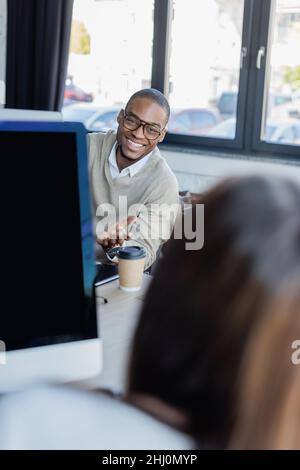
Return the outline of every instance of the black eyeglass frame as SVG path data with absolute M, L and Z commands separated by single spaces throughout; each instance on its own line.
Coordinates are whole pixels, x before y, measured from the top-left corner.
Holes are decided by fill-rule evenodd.
M 134 116 L 131 117 L 136 120 L 139 123 L 135 129 L 126 127 L 125 122 L 127 117 L 129 117 L 124 110 L 122 110 L 123 114 L 122 118 L 123 124 L 123 126 L 128 130 L 134 131 L 138 129 L 142 126 L 143 130 L 144 137 L 149 140 L 155 140 L 159 138 L 162 134 L 165 129 L 166 128 L 164 128 L 159 131 L 157 129 L 158 134 L 156 137 L 152 138 L 147 137 L 145 134 L 145 126 L 155 127 L 152 124 L 145 122 Z

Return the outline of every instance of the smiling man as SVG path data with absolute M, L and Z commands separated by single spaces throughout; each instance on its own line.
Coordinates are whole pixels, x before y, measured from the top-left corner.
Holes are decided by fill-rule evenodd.
M 139 245 L 144 247 L 147 253 L 146 264 L 146 269 L 155 261 L 158 248 L 167 239 L 176 214 L 176 206 L 178 202 L 178 186 L 176 178 L 161 155 L 157 145 L 163 141 L 166 133 L 166 127 L 170 113 L 170 107 L 164 95 L 157 90 L 149 88 L 141 90 L 132 95 L 125 108 L 121 110 L 118 116 L 118 128 L 117 133 L 110 131 L 106 134 L 96 133 L 88 135 L 90 181 L 91 181 L 97 241 L 100 247 L 99 258 L 103 260 L 103 256 L 108 249 L 114 246 L 122 245 L 126 241 L 126 245 Z

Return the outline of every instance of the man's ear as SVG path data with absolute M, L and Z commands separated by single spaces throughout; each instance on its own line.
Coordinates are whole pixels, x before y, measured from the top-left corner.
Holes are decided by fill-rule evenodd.
M 117 121 L 119 125 L 120 124 L 122 119 L 124 116 L 124 111 L 125 110 L 121 109 L 117 117 Z
M 158 143 L 161 143 L 164 139 L 167 131 L 168 130 L 164 129 L 161 134 L 158 140 Z

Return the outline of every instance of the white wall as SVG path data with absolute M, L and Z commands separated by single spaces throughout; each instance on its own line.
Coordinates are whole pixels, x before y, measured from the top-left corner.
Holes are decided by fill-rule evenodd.
M 209 155 L 201 152 L 201 154 L 167 150 L 162 148 L 161 150 L 169 165 L 177 176 L 180 191 L 188 190 L 192 192 L 201 192 L 206 190 L 213 184 L 223 177 L 235 174 L 242 174 L 262 172 L 273 172 L 281 174 L 287 174 L 297 178 L 300 183 L 300 160 L 299 165 L 295 164 L 275 163 L 263 161 L 257 161 L 253 159 L 237 158 L 226 156 Z M 300 146 L 299 148 L 299 157 L 300 155 Z
M 5 76 L 6 54 L 6 24 L 7 20 L 6 16 L 7 10 L 7 0 L 0 0 L 0 107 L 2 107 L 4 103 L 5 99 Z

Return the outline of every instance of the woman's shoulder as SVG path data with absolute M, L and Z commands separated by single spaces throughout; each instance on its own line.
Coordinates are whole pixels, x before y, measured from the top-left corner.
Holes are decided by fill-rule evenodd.
M 120 400 L 102 393 L 98 393 L 65 387 L 57 387 L 49 386 L 34 389 L 4 397 L 0 403 L 0 449 L 147 449 L 193 449 L 193 442 L 188 436 L 169 427 L 136 408 Z

